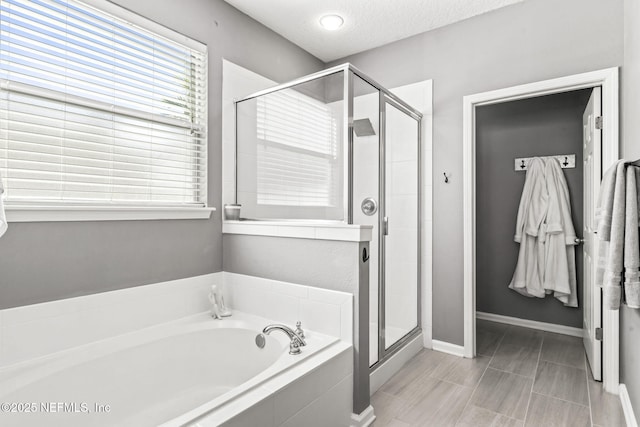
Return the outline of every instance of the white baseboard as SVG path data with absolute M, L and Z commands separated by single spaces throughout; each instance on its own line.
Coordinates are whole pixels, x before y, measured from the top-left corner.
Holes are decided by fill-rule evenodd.
M 370 404 L 362 413 L 356 414 L 352 413 L 351 418 L 351 427 L 367 427 L 372 426 L 376 418 L 374 413 L 374 409 Z
M 433 350 L 439 351 L 460 357 L 464 357 L 464 347 L 459 345 L 433 339 L 432 342 L 432 346 Z
M 621 404 L 624 414 L 627 427 L 638 427 L 637 419 L 635 417 L 633 409 L 627 389 L 625 384 L 619 384 L 619 393 Z
M 476 318 L 495 322 L 524 327 L 571 336 L 579 337 L 583 337 L 583 329 L 561 325 L 554 324 L 519 318 L 483 312 L 476 312 Z

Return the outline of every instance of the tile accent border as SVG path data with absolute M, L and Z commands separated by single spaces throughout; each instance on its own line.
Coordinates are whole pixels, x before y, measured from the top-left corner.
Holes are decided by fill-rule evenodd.
M 638 427 L 638 423 L 635 417 L 633 409 L 628 392 L 625 384 L 619 384 L 619 393 L 620 399 L 624 414 L 627 427 Z
M 500 323 L 518 326 L 566 335 L 583 338 L 583 329 L 561 325 L 554 324 L 519 318 L 494 314 L 492 313 L 476 312 L 476 318 Z
M 432 342 L 432 346 L 433 350 L 449 354 L 460 357 L 464 357 L 464 346 L 462 346 L 442 341 L 433 339 Z

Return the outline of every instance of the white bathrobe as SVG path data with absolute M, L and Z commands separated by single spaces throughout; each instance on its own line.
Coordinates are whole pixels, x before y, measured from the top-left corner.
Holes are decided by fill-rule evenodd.
M 548 207 L 548 194 L 544 177 L 544 161 L 539 158 L 533 158 L 529 163 L 518 212 L 514 240 L 520 244 L 517 265 L 512 279 L 509 288 L 525 296 L 543 298 L 546 294 L 543 286 L 544 274 L 544 263 L 541 257 L 545 254 L 538 237 Z
M 572 221 L 568 187 L 559 161 L 553 157 L 546 160 L 539 158 L 533 158 L 529 165 L 519 207 L 514 240 L 520 243 L 517 265 L 509 287 L 525 296 L 543 298 L 548 294 L 552 294 L 567 306 L 577 307 L 575 256 L 575 232 Z
M 545 160 L 545 177 L 548 199 L 547 211 L 539 238 L 544 244 L 544 273 L 543 286 L 546 292 L 553 295 L 567 306 L 578 307 L 576 284 L 575 247 L 576 235 L 571 216 L 571 210 L 568 186 L 559 161 L 552 157 Z

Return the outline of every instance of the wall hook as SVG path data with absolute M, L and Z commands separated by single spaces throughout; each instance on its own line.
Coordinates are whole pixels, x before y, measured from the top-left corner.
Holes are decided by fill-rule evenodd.
M 526 167 L 525 161 L 524 158 L 521 162 L 520 168 L 523 169 L 527 168 Z
M 566 156 L 565 155 L 563 164 L 565 167 L 569 164 L 568 160 L 568 156 Z
M 449 183 L 449 178 L 446 173 L 446 172 L 443 173 L 444 177 L 444 181 L 445 183 Z

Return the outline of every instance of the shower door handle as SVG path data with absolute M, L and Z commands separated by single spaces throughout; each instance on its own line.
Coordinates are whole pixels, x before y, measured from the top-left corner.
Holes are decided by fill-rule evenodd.
M 373 215 L 377 212 L 378 208 L 376 200 L 371 197 L 368 197 L 363 200 L 361 204 L 361 209 L 364 214 L 368 216 L 372 216 Z
M 387 216 L 383 217 L 382 228 L 383 235 L 385 235 L 385 236 L 389 234 L 389 220 Z

